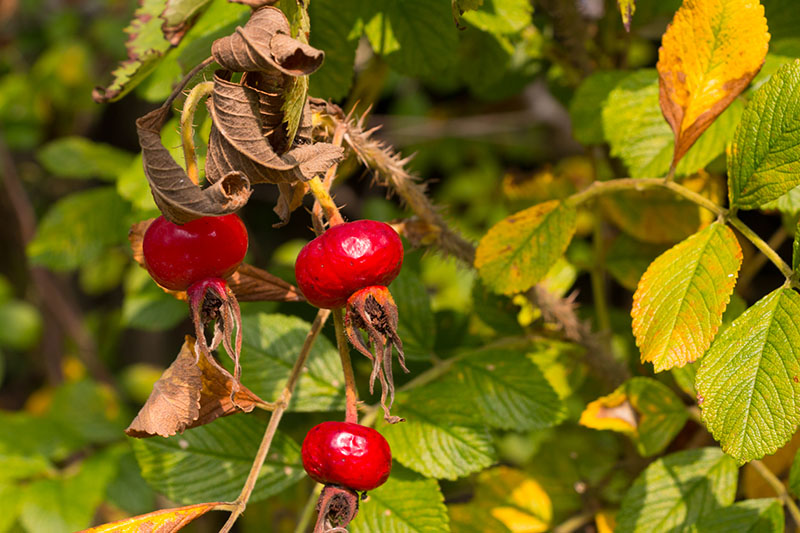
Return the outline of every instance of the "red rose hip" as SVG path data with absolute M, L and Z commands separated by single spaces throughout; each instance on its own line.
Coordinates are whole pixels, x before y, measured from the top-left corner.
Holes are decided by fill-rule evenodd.
M 305 246 L 296 259 L 295 270 L 297 282 L 307 300 L 313 305 L 323 308 L 336 308 L 344 306 L 350 296 L 358 290 L 371 285 L 387 285 L 398 276 L 403 263 L 403 248 L 401 239 L 391 226 L 382 222 L 367 220 L 361 220 L 334 226 Z
M 215 217 L 204 217 L 179 226 L 161 216 L 154 220 L 146 230 L 142 243 L 145 266 L 153 279 L 162 286 L 172 290 L 186 290 L 190 285 L 208 278 L 224 278 L 232 274 L 243 260 L 248 246 L 248 238 L 246 229 L 240 218 L 234 214 Z
M 302 458 L 304 467 L 309 476 L 317 482 L 325 484 L 337 484 L 358 491 L 368 491 L 380 486 L 388 479 L 392 464 L 390 447 L 384 437 L 374 429 L 351 422 L 328 421 L 313 427 L 305 437 L 302 447 Z

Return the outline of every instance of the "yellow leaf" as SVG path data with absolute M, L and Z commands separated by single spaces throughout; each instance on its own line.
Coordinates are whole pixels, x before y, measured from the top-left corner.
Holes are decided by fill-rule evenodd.
M 714 120 L 750 82 L 760 69 L 766 56 L 770 36 L 768 32 L 763 6 L 756 0 L 685 0 L 663 37 L 657 67 L 659 74 L 659 97 L 662 110 L 675 135 L 675 145 L 672 168 Z
M 512 468 L 502 466 L 483 472 L 479 477 L 479 483 L 473 503 L 477 505 L 488 505 L 492 516 L 503 524 L 511 531 L 515 533 L 537 533 L 547 531 L 552 517 L 552 503 L 548 495 L 538 482 L 523 472 Z
M 616 527 L 616 513 L 612 511 L 608 511 L 604 510 L 599 512 L 595 516 L 595 525 L 598 533 L 613 533 Z
M 629 400 L 627 393 L 624 388 L 620 388 L 615 391 L 588 404 L 580 417 L 579 424 L 591 428 L 601 430 L 609 430 L 636 435 L 638 426 L 638 414 Z
M 218 502 L 197 504 L 178 508 L 161 510 L 115 522 L 101 525 L 96 527 L 84 530 L 80 533 L 171 533 L 179 530 L 192 521 L 221 504 Z
M 624 26 L 627 32 L 630 32 L 630 28 L 633 14 L 634 14 L 636 6 L 635 5 L 635 0 L 617 0 L 621 15 Z

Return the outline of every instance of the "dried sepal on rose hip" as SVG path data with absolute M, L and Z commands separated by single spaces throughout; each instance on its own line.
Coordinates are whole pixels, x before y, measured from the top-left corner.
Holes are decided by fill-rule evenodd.
M 216 349 L 221 342 L 235 363 L 234 382 L 238 387 L 240 375 L 239 355 L 241 351 L 241 315 L 237 300 L 224 278 L 230 276 L 243 261 L 248 247 L 248 233 L 241 219 L 235 213 L 217 217 L 203 217 L 181 225 L 175 224 L 162 216 L 155 219 L 146 230 L 142 242 L 142 251 L 145 268 L 159 285 L 172 290 L 186 290 L 198 345 L 197 356 L 203 355 L 210 358 L 210 351 Z M 214 336 L 210 347 L 206 341 L 205 326 L 214 322 Z
M 397 348 L 400 365 L 406 373 L 402 343 L 397 333 L 398 318 L 397 307 L 386 286 L 394 280 L 401 270 L 403 259 L 403 247 L 401 239 L 392 227 L 382 222 L 365 220 L 335 225 L 306 245 L 298 255 L 295 266 L 297 282 L 306 299 L 315 306 L 323 308 L 346 307 L 345 323 L 347 335 L 351 343 L 374 363 L 370 381 L 370 392 L 374 391 L 375 378 L 380 380 L 382 388 L 381 402 L 386 420 L 391 423 L 402 421 L 399 417 L 391 416 L 389 410 L 394 398 L 394 388 L 392 372 L 392 347 Z
M 304 468 L 309 476 L 314 480 L 325 485 L 318 504 L 319 517 L 315 531 L 326 531 L 325 527 L 345 527 L 356 515 L 358 508 L 358 492 L 373 490 L 386 482 L 391 471 L 392 463 L 391 451 L 388 442 L 380 433 L 373 429 L 356 423 L 348 422 L 326 421 L 312 428 L 307 434 L 303 442 L 301 454 Z

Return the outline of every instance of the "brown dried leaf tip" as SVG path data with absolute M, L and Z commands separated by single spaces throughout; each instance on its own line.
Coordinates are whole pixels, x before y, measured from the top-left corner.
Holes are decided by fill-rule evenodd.
M 394 400 L 395 392 L 392 367 L 392 355 L 393 347 L 397 349 L 400 366 L 406 373 L 410 372 L 405 365 L 402 342 L 397 333 L 398 313 L 396 305 L 388 289 L 384 286 L 372 286 L 361 289 L 350 296 L 346 305 L 345 328 L 348 338 L 354 347 L 374 363 L 370 379 L 370 392 L 373 392 L 375 380 L 379 377 L 381 385 L 381 404 L 384 410 L 384 419 L 391 424 L 405 420 L 399 417 L 390 415 L 390 408 Z M 366 341 L 361 330 L 367 334 Z M 374 353 L 370 350 L 370 346 L 374 347 Z
M 210 356 L 201 356 L 196 350 L 195 339 L 187 335 L 185 341 L 176 359 L 154 385 L 150 397 L 125 432 L 132 437 L 143 438 L 158 435 L 167 437 L 191 428 L 209 423 L 217 418 L 239 412 L 251 412 L 257 404 L 266 407 L 266 403 L 244 386 L 236 386 L 233 376 Z
M 317 504 L 318 519 L 312 533 L 347 533 L 346 526 L 354 519 L 358 512 L 359 498 L 358 494 L 351 489 L 336 485 L 329 484 L 324 486 Z

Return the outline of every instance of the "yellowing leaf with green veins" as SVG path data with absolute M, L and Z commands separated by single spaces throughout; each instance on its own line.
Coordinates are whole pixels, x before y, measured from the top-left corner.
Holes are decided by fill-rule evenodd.
M 642 277 L 633 298 L 632 316 L 634 337 L 641 352 L 642 362 L 652 362 L 656 372 L 684 365 L 701 357 L 710 345 L 722 321 L 722 315 L 730 299 L 742 261 L 742 251 L 732 230 L 723 224 L 717 222 L 666 251 L 653 262 Z
M 666 386 L 651 378 L 640 377 L 629 380 L 610 394 L 589 403 L 581 415 L 579 423 L 584 426 L 600 430 L 610 430 L 623 433 L 631 437 L 641 455 L 648 456 L 661 453 L 683 427 L 688 417 L 687 411 L 681 400 Z
M 800 422 L 800 332 L 797 319 L 800 314 L 800 295 L 788 288 L 782 288 L 774 291 L 757 302 L 720 335 L 704 358 L 696 378 L 696 386 L 705 424 L 722 446 L 723 450 L 741 463 L 773 453 L 791 438 Z
M 736 130 L 728 155 L 729 194 L 731 205 L 746 209 L 756 208 L 780 197 L 800 184 L 800 94 L 800 60 L 795 60 L 779 69 L 756 93 L 747 106 L 741 121 Z
M 496 292 L 507 294 L 524 291 L 541 280 L 566 249 L 575 231 L 577 218 L 577 210 L 555 199 L 526 209 L 508 217 L 493 226 L 481 240 L 476 251 L 475 266 L 485 284 Z
M 172 533 L 181 529 L 196 518 L 213 509 L 219 503 L 203 503 L 177 508 L 165 509 L 111 523 L 105 524 L 88 529 L 79 533 L 108 533 L 124 531 L 144 531 L 156 533 Z
M 675 134 L 675 148 L 673 156 L 673 166 L 679 161 L 697 139 L 749 83 L 761 68 L 767 53 L 769 38 L 763 5 L 753 0 L 685 0 L 663 36 L 657 66 L 659 74 L 659 100 L 664 116 Z

